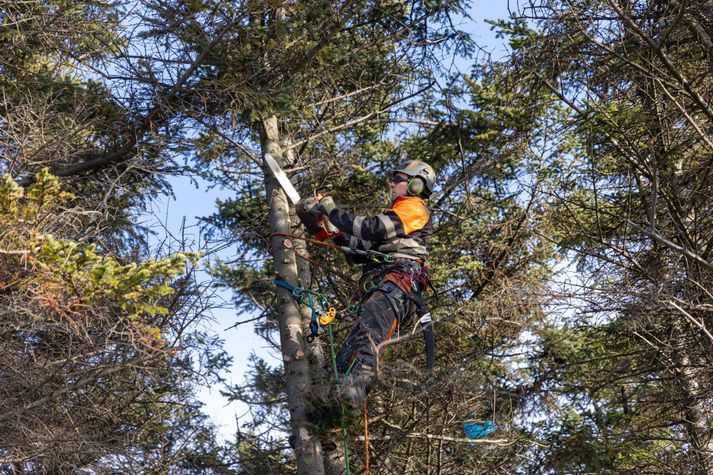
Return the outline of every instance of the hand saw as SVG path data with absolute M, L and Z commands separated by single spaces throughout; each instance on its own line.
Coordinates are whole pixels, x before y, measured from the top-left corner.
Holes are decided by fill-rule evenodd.
M 270 153 L 265 153 L 264 158 L 265 162 L 273 175 L 289 199 L 296 208 L 296 212 L 299 218 L 305 226 L 308 232 L 313 235 L 319 240 L 324 240 L 332 238 L 338 234 L 338 230 L 331 224 L 327 218 L 314 211 L 314 206 L 318 201 L 317 199 L 311 200 L 302 200 L 299 193 L 291 182 L 282 168 Z

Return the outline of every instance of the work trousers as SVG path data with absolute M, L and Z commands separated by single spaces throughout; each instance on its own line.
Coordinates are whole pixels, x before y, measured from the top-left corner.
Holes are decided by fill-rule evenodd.
M 411 317 L 413 303 L 408 294 L 395 283 L 387 279 L 388 272 L 361 305 L 359 319 L 336 354 L 336 362 L 340 377 L 340 399 L 354 408 L 359 408 L 369 391 L 374 377 L 374 369 L 377 363 L 379 345 L 397 335 L 401 326 L 407 326 Z

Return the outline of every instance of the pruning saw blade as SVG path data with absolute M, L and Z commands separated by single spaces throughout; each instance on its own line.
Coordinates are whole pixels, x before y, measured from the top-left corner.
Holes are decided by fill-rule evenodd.
M 293 205 L 300 201 L 300 197 L 299 193 L 291 182 L 282 168 L 270 153 L 264 153 L 264 159 L 267 165 L 285 193 L 293 204 Z

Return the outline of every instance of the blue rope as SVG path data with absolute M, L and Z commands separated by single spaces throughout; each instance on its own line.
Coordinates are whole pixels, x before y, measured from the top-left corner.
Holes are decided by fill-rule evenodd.
M 319 326 L 317 319 L 317 312 L 314 299 L 315 294 L 323 310 L 326 310 L 328 306 L 328 301 L 322 294 L 305 289 L 301 287 L 296 287 L 281 279 L 275 279 L 273 282 L 276 286 L 281 287 L 290 291 L 295 299 L 302 305 L 304 302 L 305 293 L 308 297 L 308 305 L 311 311 L 311 317 L 309 327 L 311 335 L 308 338 L 314 339 L 318 334 Z

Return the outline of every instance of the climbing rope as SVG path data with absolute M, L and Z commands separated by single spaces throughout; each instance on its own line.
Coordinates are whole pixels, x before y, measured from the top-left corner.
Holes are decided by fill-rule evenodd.
M 283 237 L 301 240 L 307 242 L 317 245 L 321 245 L 321 246 L 339 249 L 341 250 L 341 246 L 328 242 L 297 235 L 288 233 L 280 233 L 277 232 L 270 234 L 270 241 L 274 237 Z
M 327 326 L 329 340 L 330 358 L 335 378 L 335 381 L 338 381 L 339 377 L 338 369 L 336 363 L 336 355 L 334 347 L 334 340 L 331 322 Z M 349 451 L 348 448 L 348 435 L 346 427 L 342 427 L 343 435 L 343 448 L 345 456 L 346 475 L 350 475 Z
M 368 422 L 367 401 L 365 397 L 364 402 L 364 434 L 365 456 L 365 475 L 369 475 L 369 451 L 368 428 Z
M 342 280 L 351 284 L 356 284 L 357 280 L 339 271 L 316 260 L 303 255 L 298 253 L 294 253 L 296 257 L 322 269 L 324 271 L 337 276 L 342 279 Z

